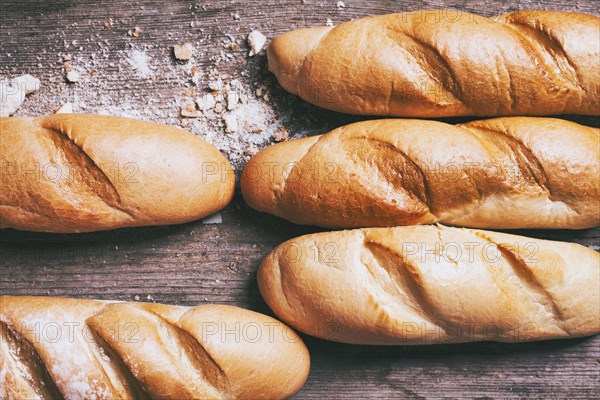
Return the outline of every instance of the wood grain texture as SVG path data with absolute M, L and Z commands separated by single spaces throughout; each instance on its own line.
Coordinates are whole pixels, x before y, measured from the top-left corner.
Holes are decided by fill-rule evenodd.
M 204 225 L 199 221 L 178 226 L 143 228 L 75 235 L 40 234 L 8 230 L 0 231 L 0 294 L 71 296 L 85 298 L 150 301 L 187 305 L 210 302 L 236 305 L 271 314 L 259 295 L 255 278 L 256 269 L 263 256 L 283 240 L 318 230 L 313 227 L 299 226 L 249 209 L 238 194 L 233 203 L 224 210 L 222 225 Z M 108 40 L 107 60 L 113 60 L 133 39 L 127 36 L 127 30 L 137 25 L 144 28 L 143 35 L 137 41 L 164 51 L 196 34 L 208 38 L 197 63 L 207 70 L 215 67 L 213 56 L 221 51 L 221 47 L 208 45 L 230 33 L 244 35 L 255 27 L 270 38 L 291 28 L 320 25 L 329 17 L 336 23 L 363 16 L 427 8 L 465 10 L 489 16 L 518 9 L 544 9 L 580 11 L 599 15 L 596 0 L 569 1 L 531 0 L 512 2 L 474 1 L 345 1 L 346 7 L 338 10 L 335 1 L 168 2 L 17 1 L 7 0 L 0 2 L 0 75 L 11 76 L 28 72 L 47 82 L 56 82 L 24 106 L 23 113 L 50 113 L 48 96 L 76 97 L 80 88 L 67 85 L 59 79 L 62 62 L 57 53 L 73 51 L 65 48 L 65 42 L 82 44 L 78 54 L 84 57 L 94 51 L 94 39 Z M 306 385 L 297 395 L 297 399 L 326 398 L 594 398 L 600 391 L 600 337 L 513 345 L 490 343 L 457 345 L 380 348 L 335 344 L 304 336 L 312 357 L 312 369 Z M 168 99 L 181 89 L 172 79 L 159 79 L 155 85 L 143 80 L 135 81 L 121 75 L 107 63 L 99 63 L 97 68 L 102 77 L 101 94 L 115 100 L 125 97 L 144 100 L 159 93 Z M 358 118 L 326 111 L 304 104 L 280 91 L 274 98 L 288 128 L 318 133 Z M 220 71 L 234 77 L 246 70 L 249 80 L 267 77 L 264 57 L 246 58 L 247 48 L 241 48 L 231 62 L 219 65 Z M 536 237 L 578 242 L 596 249 L 600 246 L 600 228 L 582 231 L 527 231 L 518 233 Z M 158 104 L 160 118 L 177 118 L 178 109 L 166 101 Z M 599 126 L 599 117 L 570 118 L 582 123 Z M 103 30 L 102 26 L 109 17 L 118 22 L 112 29 Z M 312 117 L 310 126 L 305 126 L 307 113 Z M 232 17 L 237 11 L 239 20 Z

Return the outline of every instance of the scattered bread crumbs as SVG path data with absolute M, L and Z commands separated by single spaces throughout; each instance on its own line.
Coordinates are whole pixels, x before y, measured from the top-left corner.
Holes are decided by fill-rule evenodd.
M 193 53 L 193 48 L 191 44 L 190 43 L 186 43 L 182 45 L 174 45 L 173 48 L 175 58 L 179 60 L 186 61 L 187 61 L 192 57 Z
M 21 82 L 22 90 L 13 89 L 18 71 L 12 65 L 0 64 L 0 76 L 8 77 L 2 80 L 1 115 L 40 115 L 68 111 L 127 117 L 180 127 L 216 146 L 231 162 L 238 174 L 252 155 L 272 143 L 313 134 L 323 133 L 346 122 L 335 116 L 323 118 L 324 112 L 283 90 L 273 75 L 267 71 L 265 57 L 237 57 L 246 40 L 237 29 L 231 34 L 225 34 L 222 40 L 210 34 L 208 29 L 198 27 L 197 32 L 189 32 L 178 44 L 190 43 L 192 55 L 187 62 L 178 62 L 171 47 L 126 40 L 121 43 L 115 42 L 113 28 L 118 24 L 131 27 L 131 21 L 110 20 L 98 20 L 98 30 L 90 32 L 90 38 L 78 37 L 76 41 L 68 36 L 68 30 L 60 34 L 62 47 L 57 54 L 39 54 L 40 60 L 48 60 L 48 66 L 32 67 L 44 82 L 38 93 L 23 103 L 25 95 L 32 92 L 28 83 Z M 248 42 L 249 51 L 264 52 L 266 38 L 256 30 L 252 44 Z M 65 79 L 69 71 L 77 71 L 81 76 L 76 85 Z M 94 71 L 94 80 L 89 78 Z

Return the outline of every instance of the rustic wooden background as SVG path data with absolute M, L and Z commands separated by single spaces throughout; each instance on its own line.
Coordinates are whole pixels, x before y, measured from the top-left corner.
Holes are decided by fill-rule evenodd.
M 179 226 L 154 227 L 75 235 L 38 234 L 8 230 L 1 231 L 0 266 L 0 292 L 4 294 L 70 296 L 86 298 L 151 301 L 187 305 L 209 302 L 232 304 L 271 314 L 259 295 L 255 278 L 256 269 L 263 256 L 280 242 L 318 228 L 295 226 L 280 219 L 249 210 L 239 195 L 222 213 L 223 224 L 204 225 L 200 221 Z M 214 67 L 214 58 L 223 48 L 210 45 L 230 34 L 240 37 L 257 28 L 270 38 L 291 28 L 321 25 L 330 17 L 335 23 L 363 16 L 428 8 L 466 10 L 489 16 L 518 9 L 550 9 L 579 11 L 599 15 L 598 0 L 526 0 L 510 2 L 472 1 L 409 0 L 401 2 L 346 0 L 344 8 L 336 7 L 336 1 L 233 1 L 213 2 L 169 1 L 125 2 L 3 0 L 0 4 L 0 75 L 8 76 L 29 73 L 42 79 L 47 90 L 29 99 L 20 114 L 52 113 L 49 96 L 72 95 L 77 89 L 68 88 L 61 75 L 62 61 L 58 54 L 78 48 L 78 54 L 85 55 L 94 51 L 89 39 L 107 40 L 107 63 L 133 40 L 163 50 L 201 34 L 206 39 L 198 64 L 207 70 Z M 304 337 L 311 352 L 312 367 L 309 379 L 296 398 L 499 398 L 596 398 L 600 392 L 600 337 L 513 345 L 492 343 L 389 348 L 342 345 Z M 112 65 L 99 63 L 95 67 L 102 76 L 102 84 L 96 87 L 110 98 L 130 97 L 143 100 L 159 93 L 167 98 L 180 89 L 169 80 L 131 83 L 131 79 L 120 75 Z M 309 133 L 320 132 L 357 118 L 317 109 L 279 92 L 274 98 L 289 102 L 295 111 L 286 115 L 286 125 L 291 131 L 306 123 L 305 115 L 311 115 Z M 248 79 L 265 79 L 265 56 L 248 59 L 243 45 L 231 61 L 218 66 L 219 70 L 234 77 L 245 71 Z M 600 228 L 583 231 L 530 231 L 522 233 L 532 236 L 578 242 L 599 250 Z M 160 109 L 167 118 L 177 119 L 179 110 L 166 102 Z M 139 25 L 144 33 L 137 39 L 127 35 L 127 30 Z M 572 118 L 598 127 L 599 118 Z M 102 29 L 109 17 L 116 23 L 111 29 Z

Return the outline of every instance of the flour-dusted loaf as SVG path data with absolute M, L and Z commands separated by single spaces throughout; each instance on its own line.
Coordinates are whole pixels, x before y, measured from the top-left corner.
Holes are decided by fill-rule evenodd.
M 241 187 L 245 200 L 255 209 L 271 213 L 298 223 L 340 228 L 425 224 L 437 222 L 479 228 L 556 228 L 579 229 L 600 225 L 600 130 L 559 119 L 527 117 L 504 117 L 453 125 L 435 121 L 396 119 L 365 121 L 338 128 L 325 135 L 284 142 L 261 151 L 250 160 L 242 174 Z
M 307 377 L 309 368 L 309 354 L 301 339 L 287 326 L 267 316 L 235 307 L 220 305 L 204 305 L 193 307 L 172 306 L 156 304 L 112 302 L 62 298 L 1 296 L 0 301 L 0 365 L 0 398 L 13 400 L 32 399 L 100 400 L 157 399 L 187 400 L 200 399 L 280 399 L 289 397 L 300 389 Z
M 275 38 L 268 47 L 269 69 L 275 74 L 283 88 L 309 102 L 325 108 L 347 113 L 415 117 L 528 115 L 581 114 L 600 115 L 600 40 L 600 17 L 581 13 L 531 10 L 515 12 L 492 18 L 451 10 L 423 10 L 415 12 L 378 16 L 350 21 L 335 27 L 318 27 L 291 31 Z
M 82 232 L 134 226 L 181 223 L 201 218 L 224 207 L 233 197 L 235 177 L 229 161 L 214 147 L 191 133 L 169 126 L 123 118 L 80 114 L 61 114 L 34 118 L 0 118 L 0 165 L 1 171 L 0 206 L 0 227 L 45 232 Z
M 372 228 L 311 234 L 284 242 L 266 257 L 258 271 L 259 288 L 266 302 L 280 318 L 305 333 L 334 341 L 359 344 L 407 345 L 485 341 L 515 342 L 576 337 L 600 333 L 600 256 L 597 252 L 577 244 L 541 240 L 494 232 L 433 226 L 412 226 L 392 228 Z

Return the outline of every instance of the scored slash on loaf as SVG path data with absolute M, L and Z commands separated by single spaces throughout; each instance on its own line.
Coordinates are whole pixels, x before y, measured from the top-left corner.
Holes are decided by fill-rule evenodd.
M 268 47 L 269 68 L 275 75 L 283 88 L 311 103 L 329 109 L 345 113 L 416 117 L 581 114 L 600 115 L 600 40 L 600 17 L 581 13 L 532 10 L 515 12 L 492 18 L 487 18 L 460 11 L 442 10 L 423 10 L 415 12 L 385 15 L 354 20 L 335 27 L 318 27 L 291 31 L 275 38 Z
M 358 344 L 409 345 L 487 341 L 516 342 L 585 336 L 600 333 L 600 254 L 579 244 L 555 242 L 493 232 L 433 226 L 415 226 L 391 228 L 371 228 L 306 235 L 283 243 L 270 253 L 260 266 L 258 273 L 259 288 L 268 305 L 283 320 L 305 333 L 333 341 Z
M 0 118 L 0 166 L 1 170 L 0 207 L 0 227 L 45 232 L 83 232 L 125 227 L 182 223 L 198 219 L 215 212 L 226 206 L 233 196 L 235 177 L 231 166 L 227 160 L 216 148 L 190 133 L 174 127 L 124 118 L 79 114 L 62 114 L 35 118 Z
M 246 202 L 253 208 L 285 218 L 297 223 L 342 228 L 440 223 L 479 228 L 508 229 L 520 228 L 579 229 L 600 226 L 600 130 L 559 119 L 527 117 L 505 117 L 454 125 L 436 121 L 393 119 L 365 121 L 344 126 L 321 136 L 310 137 L 277 144 L 260 152 L 249 161 L 242 174 L 241 187 Z
M 300 389 L 307 377 L 309 368 L 309 354 L 301 339 L 287 326 L 267 316 L 235 307 L 220 305 L 206 305 L 187 307 L 154 304 L 100 301 L 62 298 L 0 296 L 0 352 L 1 358 L 0 399 L 95 399 L 99 400 L 158 399 L 172 400 L 213 399 L 280 399 L 289 397 Z

